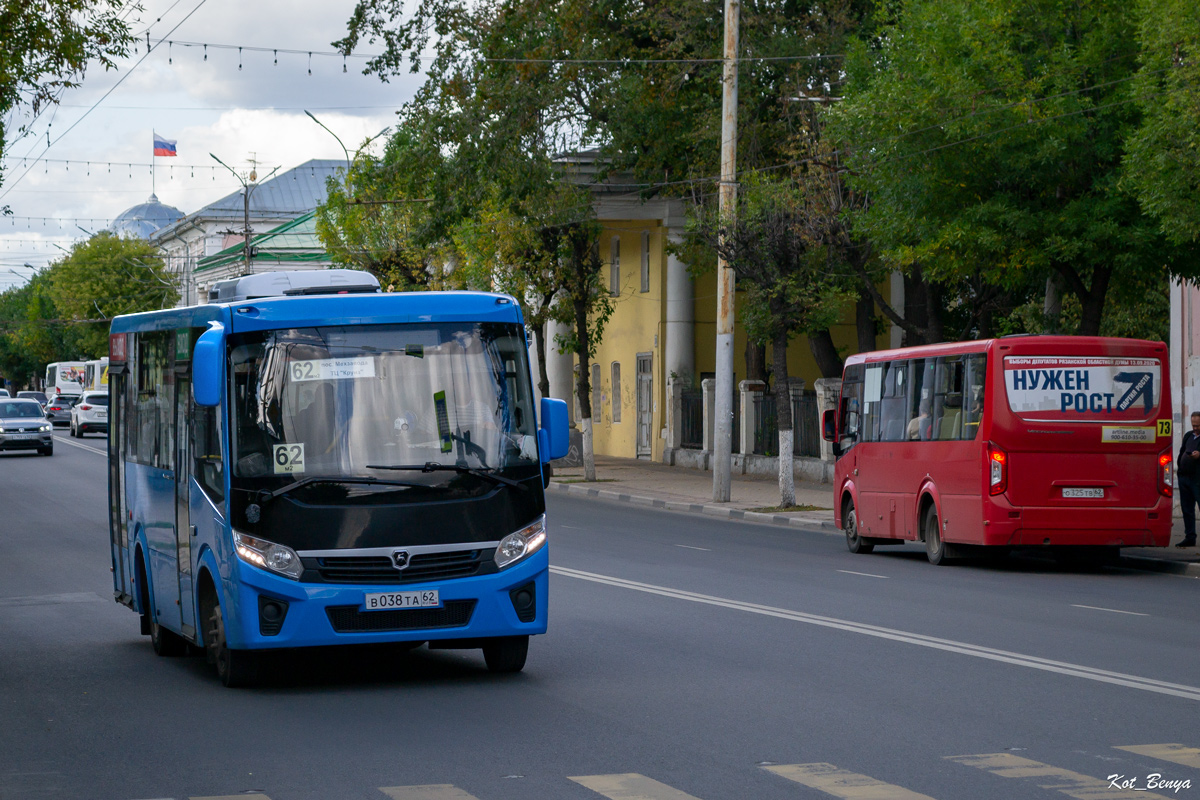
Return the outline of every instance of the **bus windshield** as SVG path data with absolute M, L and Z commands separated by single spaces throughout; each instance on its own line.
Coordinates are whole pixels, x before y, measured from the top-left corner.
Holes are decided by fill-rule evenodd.
M 231 354 L 234 475 L 238 477 L 399 476 L 380 467 L 439 465 L 493 469 L 538 463 L 535 422 L 528 385 L 525 335 L 520 325 L 495 323 L 440 323 L 303 328 L 242 334 L 231 337 Z

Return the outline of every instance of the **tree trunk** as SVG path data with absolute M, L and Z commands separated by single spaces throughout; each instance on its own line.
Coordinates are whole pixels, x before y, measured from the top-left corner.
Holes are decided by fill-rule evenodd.
M 1086 295 L 1080 297 L 1081 305 L 1081 319 L 1079 333 L 1086 336 L 1099 336 L 1108 287 L 1112 272 L 1110 267 L 1098 267 L 1093 271 L 1092 286 Z
M 766 345 L 747 341 L 745 354 L 746 364 L 746 379 L 767 382 L 769 378 L 766 353 Z
M 574 297 L 572 301 L 575 321 L 576 354 L 579 366 L 579 376 L 577 380 L 577 400 L 580 410 L 582 434 L 582 457 L 584 468 L 584 480 L 590 482 L 596 480 L 594 454 L 591 397 L 588 319 L 588 306 L 586 298 Z
M 874 303 L 868 292 L 860 286 L 858 299 L 856 303 L 856 324 L 858 347 L 858 352 L 870 352 L 877 349 L 876 336 L 876 328 L 874 312 Z
M 541 325 L 534 325 L 534 331 L 535 349 L 539 366 L 538 388 L 542 398 L 550 397 L 550 391 L 546 359 L 546 337 L 545 322 Z
M 788 336 L 785 332 L 775 335 L 773 343 L 773 362 L 775 386 L 776 410 L 779 445 L 778 452 L 778 474 L 780 497 L 780 507 L 785 508 L 795 505 L 795 491 L 793 469 L 793 456 L 794 446 L 791 395 L 787 361 Z
M 1049 334 L 1057 334 L 1061 332 L 1062 288 L 1063 279 L 1060 273 L 1054 272 L 1047 278 L 1043 310 L 1044 325 L 1043 332 Z
M 841 378 L 844 365 L 838 354 L 829 330 L 825 329 L 808 335 L 809 345 L 823 378 Z M 778 371 L 775 377 L 778 381 Z

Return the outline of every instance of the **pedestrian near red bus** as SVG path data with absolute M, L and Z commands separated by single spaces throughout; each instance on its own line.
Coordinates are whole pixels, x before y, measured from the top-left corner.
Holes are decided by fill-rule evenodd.
M 1190 417 L 1191 429 L 1184 435 L 1176 464 L 1176 473 L 1184 527 L 1184 538 L 1176 547 L 1193 547 L 1196 543 L 1196 508 L 1200 493 L 1200 412 L 1193 412 Z

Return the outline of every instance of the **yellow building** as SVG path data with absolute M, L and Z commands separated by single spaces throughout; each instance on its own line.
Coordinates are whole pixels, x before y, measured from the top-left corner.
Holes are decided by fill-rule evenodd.
M 716 341 L 716 272 L 693 277 L 684 262 L 667 252 L 666 244 L 684 231 L 685 205 L 678 199 L 639 200 L 636 189 L 609 184 L 595 186 L 595 212 L 603 229 L 599 243 L 605 281 L 615 306 L 591 365 L 594 452 L 603 455 L 664 460 L 669 380 L 699 388 L 701 379 L 714 376 Z M 575 357 L 552 353 L 546 358 L 552 396 L 567 398 L 576 422 L 579 418 L 574 399 Z M 804 379 L 809 388 L 820 376 L 806 338 L 798 335 L 789 348 L 789 375 Z M 852 305 L 830 333 L 843 356 L 858 351 Z M 740 321 L 734 333 L 734 386 L 745 377 L 746 333 Z M 887 347 L 890 336 L 879 337 L 879 347 Z M 742 295 L 739 291 L 736 314 L 740 320 Z M 552 324 L 549 341 L 556 330 Z

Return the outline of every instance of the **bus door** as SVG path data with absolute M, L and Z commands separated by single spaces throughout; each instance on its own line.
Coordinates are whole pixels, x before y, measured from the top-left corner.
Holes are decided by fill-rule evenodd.
M 177 373 L 175 407 L 176 449 L 175 492 L 177 553 L 179 600 L 181 619 L 181 631 L 185 637 L 195 638 L 195 618 L 191 546 L 194 528 L 190 522 L 190 484 L 192 462 L 190 448 L 189 421 L 192 417 L 192 397 L 189 374 L 185 368 Z
M 867 365 L 864 384 L 864 445 L 857 456 L 859 506 L 858 516 L 866 526 L 868 535 L 887 538 L 904 536 L 904 507 L 898 502 L 908 469 L 903 460 L 903 449 L 907 441 L 908 415 L 908 363 L 903 361 Z
M 127 507 L 123 477 L 126 453 L 124 426 L 126 381 L 124 374 L 114 374 L 111 379 L 110 392 L 108 450 L 110 533 L 110 545 L 112 552 L 114 591 L 117 601 L 132 608 L 134 603 L 132 571 L 128 562 L 128 544 Z

